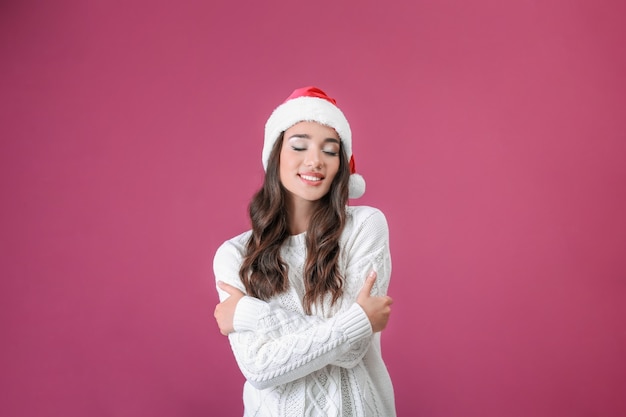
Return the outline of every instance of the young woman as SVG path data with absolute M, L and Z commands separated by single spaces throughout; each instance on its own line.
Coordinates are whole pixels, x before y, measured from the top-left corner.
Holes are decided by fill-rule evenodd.
M 273 112 L 266 124 L 262 158 L 266 173 L 263 186 L 251 200 L 249 211 L 253 229 L 225 242 L 218 250 L 213 261 L 220 302 L 214 312 L 221 334 L 228 335 L 235 358 L 246 379 L 243 397 L 246 416 L 281 416 L 394 417 L 395 409 L 392 384 L 381 355 L 380 334 L 387 324 L 392 301 L 386 294 L 391 271 L 387 221 L 379 210 L 365 206 L 348 206 L 348 198 L 359 198 L 365 190 L 364 178 L 355 173 L 350 125 L 334 100 L 315 87 L 305 87 L 297 90 Z

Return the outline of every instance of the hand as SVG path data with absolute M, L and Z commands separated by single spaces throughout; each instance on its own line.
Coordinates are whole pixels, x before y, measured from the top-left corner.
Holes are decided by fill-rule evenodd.
M 217 305 L 214 312 L 214 316 L 216 320 L 221 333 L 226 336 L 230 333 L 234 332 L 233 321 L 235 310 L 238 302 L 245 294 L 235 287 L 221 281 L 218 281 L 217 285 L 222 290 L 228 293 L 230 296 L 222 302 Z
M 372 271 L 367 277 L 363 286 L 357 298 L 357 303 L 363 308 L 369 319 L 374 333 L 381 331 L 386 327 L 390 315 L 391 309 L 390 307 L 393 301 L 389 296 L 371 296 L 370 294 L 377 277 L 376 272 Z

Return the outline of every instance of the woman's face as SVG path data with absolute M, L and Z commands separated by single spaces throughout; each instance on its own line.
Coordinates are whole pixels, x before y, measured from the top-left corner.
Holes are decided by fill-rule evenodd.
M 300 122 L 285 131 L 280 156 L 280 181 L 287 191 L 296 199 L 312 202 L 318 200 L 328 193 L 332 183 L 339 169 L 341 148 L 339 136 L 334 129 L 314 122 Z

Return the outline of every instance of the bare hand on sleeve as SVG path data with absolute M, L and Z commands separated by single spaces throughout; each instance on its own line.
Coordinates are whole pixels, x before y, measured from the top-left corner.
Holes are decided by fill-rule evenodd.
M 366 313 L 370 321 L 373 333 L 381 331 L 386 327 L 390 314 L 393 301 L 390 296 L 371 296 L 371 292 L 377 277 L 376 272 L 372 271 L 368 276 L 357 298 L 357 302 Z
M 220 289 L 228 293 L 230 296 L 222 302 L 217 305 L 214 312 L 214 316 L 216 320 L 221 333 L 226 336 L 234 331 L 233 320 L 237 304 L 242 297 L 244 297 L 244 293 L 238 289 L 226 283 L 219 281 L 217 284 Z

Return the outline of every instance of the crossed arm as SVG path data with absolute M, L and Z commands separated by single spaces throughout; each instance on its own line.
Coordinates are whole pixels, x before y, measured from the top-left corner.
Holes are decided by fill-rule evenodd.
M 388 296 L 372 296 L 371 293 L 377 277 L 376 272 L 371 271 L 368 275 L 362 288 L 358 296 L 356 303 L 362 308 L 370 322 L 373 333 L 380 332 L 386 327 L 391 310 L 392 299 Z M 233 286 L 218 280 L 217 286 L 222 290 L 229 294 L 229 297 L 217 305 L 215 309 L 214 315 L 221 333 L 226 336 L 235 331 L 233 324 L 233 319 L 238 302 L 246 295 L 241 291 Z
M 348 309 L 329 319 L 303 315 L 280 308 L 274 308 L 269 303 L 246 296 L 237 288 L 222 282 L 218 283 L 219 288 L 231 295 L 218 305 L 215 310 L 215 317 L 222 333 L 229 336 L 232 348 L 242 373 L 251 384 L 260 389 L 286 383 L 309 374 L 329 364 L 347 367 L 355 366 L 367 351 L 372 333 L 383 330 L 389 318 L 391 298 L 387 296 L 373 297 L 370 293 L 377 276 L 373 272 L 367 279 L 359 294 L 357 302 Z M 239 326 L 244 328 L 235 330 L 233 324 L 233 319 L 237 306 L 243 300 L 246 308 L 256 313 L 248 315 L 256 318 L 249 323 L 240 320 Z
M 349 368 L 358 364 L 369 349 L 372 334 L 383 330 L 388 322 L 392 300 L 385 295 L 390 273 L 389 251 L 387 246 L 386 225 L 382 216 L 372 216 L 373 229 L 368 222 L 364 222 L 362 235 L 370 237 L 366 239 L 359 238 L 346 242 L 351 278 L 347 279 L 350 285 L 362 285 L 353 289 L 352 294 L 356 294 L 354 301 L 329 318 L 292 311 L 284 308 L 276 301 L 264 301 L 245 295 L 237 270 L 231 266 L 236 265 L 241 252 L 237 242 L 223 246 L 216 255 L 215 271 L 221 302 L 216 306 L 214 315 L 221 333 L 228 336 L 234 355 L 243 374 L 250 383 L 257 388 L 262 389 L 286 383 L 305 376 L 328 365 L 334 365 Z M 359 271 L 367 270 L 367 264 L 381 275 L 370 273 L 366 279 L 358 278 Z

